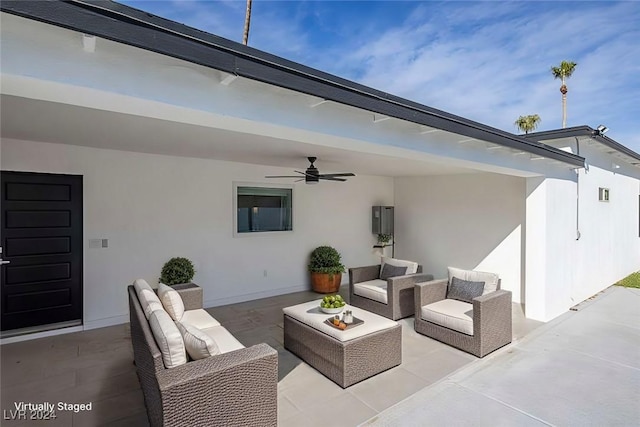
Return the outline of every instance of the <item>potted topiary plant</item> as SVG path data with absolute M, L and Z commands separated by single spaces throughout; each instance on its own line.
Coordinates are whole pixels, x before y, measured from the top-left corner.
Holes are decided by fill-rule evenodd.
M 320 293 L 336 293 L 339 289 L 341 283 L 342 273 L 345 272 L 345 267 L 341 262 L 341 256 L 335 248 L 328 246 L 319 246 L 311 254 L 308 270 L 311 274 L 311 280 L 313 291 Z
M 186 283 L 190 283 L 194 276 L 195 272 L 193 264 L 189 259 L 182 257 L 174 257 L 164 264 L 161 273 L 160 282 L 170 286 L 173 285 Z

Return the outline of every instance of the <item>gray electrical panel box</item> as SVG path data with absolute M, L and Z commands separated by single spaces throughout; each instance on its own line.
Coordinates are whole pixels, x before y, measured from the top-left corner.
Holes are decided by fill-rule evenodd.
M 394 206 L 372 206 L 372 234 L 387 234 L 394 235 Z

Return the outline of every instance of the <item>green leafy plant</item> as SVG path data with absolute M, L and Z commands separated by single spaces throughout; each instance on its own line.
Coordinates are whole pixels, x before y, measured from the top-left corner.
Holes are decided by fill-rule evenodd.
M 616 283 L 616 285 L 625 287 L 634 288 L 640 288 L 640 272 L 635 272 Z
M 392 237 L 390 234 L 378 234 L 377 240 L 378 238 L 378 243 L 383 244 L 388 244 L 390 241 Z
M 169 285 L 175 285 L 175 284 L 191 282 L 195 274 L 193 263 L 189 259 L 181 257 L 174 257 L 167 262 L 163 267 L 161 273 L 160 282 Z
M 335 248 L 328 246 L 319 246 L 311 254 L 308 270 L 313 273 L 326 273 L 331 275 L 345 272 L 345 267 L 341 262 L 341 256 Z

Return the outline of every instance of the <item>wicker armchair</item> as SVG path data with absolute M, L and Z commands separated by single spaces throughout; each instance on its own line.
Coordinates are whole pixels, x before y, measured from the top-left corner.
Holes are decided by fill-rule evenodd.
M 512 297 L 510 291 L 500 290 L 500 281 L 497 282 L 497 290 L 488 293 L 473 299 L 471 304 L 464 303 L 473 313 L 466 312 L 472 319 L 472 331 L 472 335 L 423 319 L 423 309 L 432 304 L 446 300 L 449 279 L 443 279 L 415 284 L 415 330 L 419 333 L 447 344 L 479 357 L 483 357 L 501 347 L 512 342 Z
M 129 286 L 128 290 L 130 309 L 131 337 L 137 371 L 143 394 L 150 426 L 277 426 L 277 399 L 278 365 L 277 351 L 266 344 L 262 344 L 194 361 L 169 369 L 165 368 L 161 354 L 133 287 Z M 186 310 L 202 308 L 202 299 L 188 290 L 176 288 L 182 295 Z
M 422 266 L 418 266 L 417 273 L 408 275 L 393 277 L 386 280 L 386 302 L 379 301 L 356 294 L 354 286 L 356 284 L 379 279 L 381 265 L 372 265 L 363 267 L 353 268 L 349 268 L 349 303 L 352 305 L 394 320 L 412 316 L 414 313 L 414 287 L 416 283 L 432 280 L 434 275 L 426 274 L 422 274 Z

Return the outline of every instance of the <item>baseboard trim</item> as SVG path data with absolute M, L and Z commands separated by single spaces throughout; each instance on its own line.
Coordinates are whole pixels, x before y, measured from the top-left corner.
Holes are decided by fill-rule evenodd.
M 296 292 L 309 291 L 311 290 L 309 286 L 302 285 L 300 286 L 289 287 L 283 288 L 273 289 L 252 293 L 237 295 L 229 297 L 207 300 L 204 301 L 204 306 L 207 308 L 239 303 L 259 299 L 292 293 Z
M 78 326 L 62 327 L 62 328 L 30 333 L 3 338 L 0 339 L 0 345 L 10 344 L 14 343 L 27 341 L 42 338 L 83 331 L 83 325 Z
M 88 330 L 117 325 L 127 323 L 130 321 L 128 313 L 124 315 L 122 315 L 88 321 L 85 321 L 84 326 L 84 330 Z

